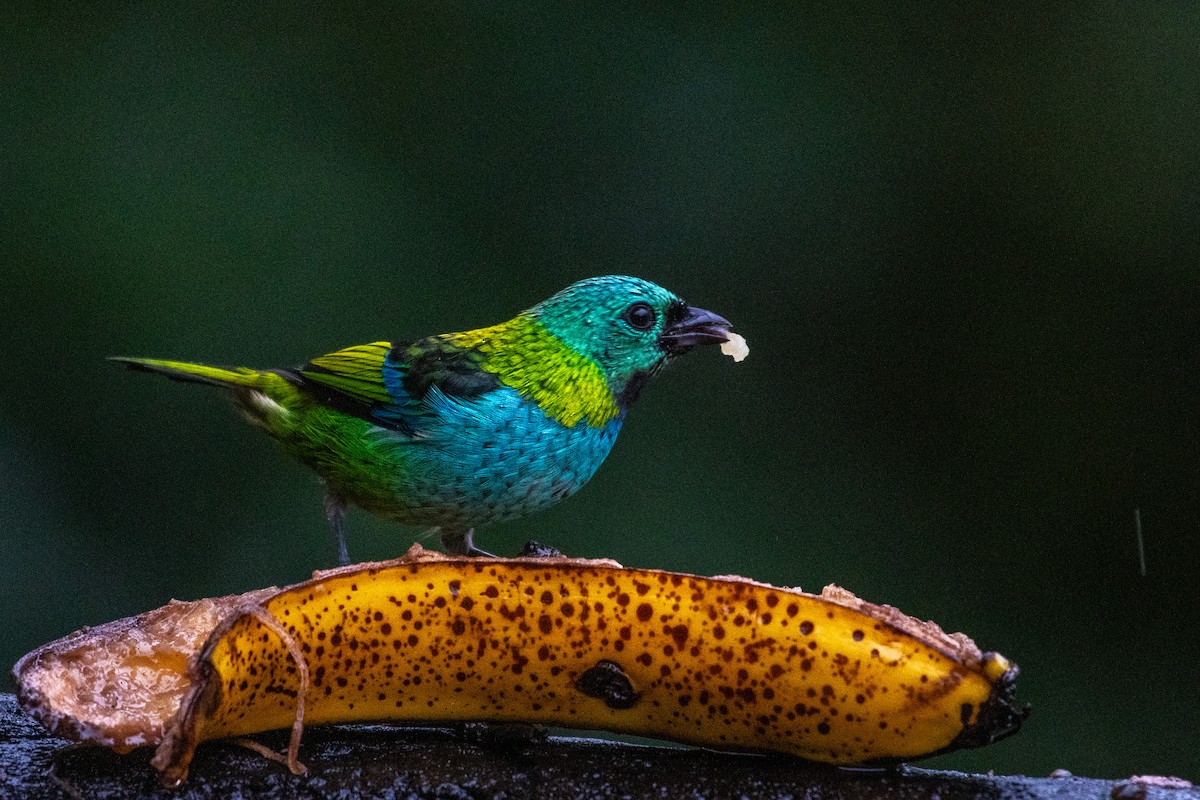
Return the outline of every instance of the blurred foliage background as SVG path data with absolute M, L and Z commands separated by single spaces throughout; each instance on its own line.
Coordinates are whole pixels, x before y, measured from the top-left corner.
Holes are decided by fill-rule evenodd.
M 732 572 L 815 590 L 829 581 L 970 635 L 1019 662 L 1033 715 L 1022 735 L 983 750 L 937 758 L 931 765 L 1043 775 L 1058 767 L 1103 778 L 1157 772 L 1200 778 L 1197 404 L 1200 6 L 1151 0 L 1009 8 L 935 1 L 910 7 L 855 1 L 818 11 L 793 4 L 291 3 L 104 3 L 5 11 L 0 30 L 0 326 L 5 346 L 0 392 L 0 665 L 60 634 L 167 602 L 296 581 L 333 560 L 314 478 L 238 420 L 218 393 L 117 370 L 105 355 L 146 355 L 258 366 L 293 365 L 343 345 L 490 325 L 584 276 L 623 272 L 652 279 L 731 319 L 753 348 L 743 365 L 704 351 L 677 364 L 641 399 L 608 463 L 581 495 L 542 515 L 482 532 L 483 546 L 510 554 L 531 536 L 576 554 L 706 574 Z M 418 534 L 354 513 L 350 549 L 359 560 L 399 555 Z M 1147 575 L 1139 576 L 1134 509 L 1142 509 Z

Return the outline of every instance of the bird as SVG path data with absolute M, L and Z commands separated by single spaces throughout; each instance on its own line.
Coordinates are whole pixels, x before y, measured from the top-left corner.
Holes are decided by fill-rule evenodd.
M 290 456 L 315 472 L 325 486 L 325 512 L 341 566 L 350 563 L 346 539 L 346 511 L 351 505 L 399 523 L 437 528 L 447 553 L 469 556 L 491 556 L 474 545 L 474 530 L 480 526 L 521 517 L 556 504 L 583 488 L 609 454 L 632 404 L 666 364 L 697 347 L 730 341 L 731 325 L 724 317 L 689 304 L 665 288 L 640 278 L 611 275 L 580 280 L 500 325 L 403 341 L 381 341 L 348 347 L 312 359 L 301 367 L 263 370 L 148 358 L 111 357 L 130 368 L 224 389 L 248 421 L 264 430 Z

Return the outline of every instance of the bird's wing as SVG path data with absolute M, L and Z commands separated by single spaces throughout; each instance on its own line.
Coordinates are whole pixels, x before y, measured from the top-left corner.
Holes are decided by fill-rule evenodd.
M 483 356 L 478 350 L 457 345 L 440 336 L 432 336 L 417 341 L 404 350 L 403 357 L 406 364 L 404 379 L 404 387 L 410 397 L 419 400 L 425 400 L 431 391 L 436 389 L 449 398 L 471 399 L 500 388 L 501 384 L 497 376 L 483 368 Z
M 381 426 L 412 435 L 420 433 L 423 419 L 431 411 L 425 401 L 431 390 L 436 389 L 446 396 L 469 399 L 500 387 L 496 375 L 483 371 L 477 351 L 458 347 L 439 337 L 429 337 L 413 343 L 378 342 L 350 347 L 316 358 L 292 373 L 299 383 L 322 402 L 343 412 L 360 417 Z

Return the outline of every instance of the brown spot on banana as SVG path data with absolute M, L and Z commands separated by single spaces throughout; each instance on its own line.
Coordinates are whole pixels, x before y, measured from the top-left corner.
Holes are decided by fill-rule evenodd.
M 611 709 L 630 709 L 636 704 L 640 696 L 633 686 L 628 676 L 619 665 L 607 659 L 603 659 L 582 673 L 575 683 L 575 688 L 584 694 L 604 701 Z
M 305 724 L 381 720 L 414 721 L 486 720 L 528 722 L 616 731 L 732 750 L 781 752 L 832 764 L 858 764 L 910 760 L 961 747 L 978 746 L 1016 731 L 1023 716 L 1011 704 L 1016 667 L 996 653 L 982 654 L 968 638 L 863 601 L 833 586 L 817 596 L 732 577 L 709 578 L 621 567 L 613 562 L 562 558 L 490 559 L 450 558 L 414 547 L 403 559 L 318 573 L 309 581 L 229 605 L 182 676 L 179 658 L 160 664 L 143 653 L 141 667 L 175 676 L 173 695 L 149 700 L 160 717 L 139 720 L 138 743 L 160 744 L 154 762 L 168 784 L 183 780 L 197 742 L 296 725 L 300 699 Z M 59 729 L 101 732 L 91 739 L 112 746 L 132 742 L 104 732 L 79 691 L 64 700 L 46 687 L 80 687 L 70 674 L 81 653 L 78 640 L 65 650 L 52 643 L 22 659 L 15 670 L 24 705 L 42 721 L 69 716 L 77 723 Z M 154 692 L 152 680 L 122 692 Z M 147 706 L 147 698 L 124 698 L 130 706 Z M 90 650 L 112 646 L 96 640 Z

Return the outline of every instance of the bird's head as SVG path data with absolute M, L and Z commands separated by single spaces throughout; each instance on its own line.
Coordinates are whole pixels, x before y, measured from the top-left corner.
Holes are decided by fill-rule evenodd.
M 605 276 L 579 281 L 532 308 L 528 313 L 571 349 L 592 358 L 607 375 L 610 388 L 623 408 L 632 403 L 650 378 L 668 361 L 698 346 L 725 342 L 731 326 L 727 320 L 709 311 L 690 306 L 675 294 L 651 282 L 627 276 Z

